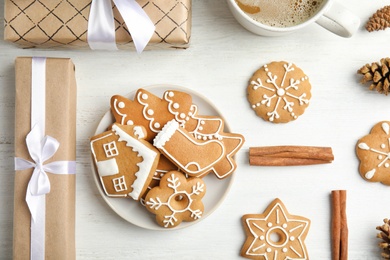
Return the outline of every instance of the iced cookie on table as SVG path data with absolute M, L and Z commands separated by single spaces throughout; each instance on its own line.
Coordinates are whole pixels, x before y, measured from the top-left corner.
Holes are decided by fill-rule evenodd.
M 165 156 L 182 170 L 182 171 L 190 176 L 196 177 L 200 177 L 211 172 L 213 166 L 223 158 L 226 156 L 226 149 L 222 141 L 217 139 L 203 140 L 195 139 L 190 133 L 180 126 L 178 122 L 174 120 L 170 120 L 163 128 L 153 141 L 153 145 Z
M 182 124 L 191 113 L 192 104 L 192 97 L 188 94 L 183 92 L 171 90 L 164 93 L 162 98 L 161 98 L 146 90 L 142 89 L 138 89 L 135 95 L 134 100 L 130 100 L 122 96 L 116 95 L 111 98 L 111 111 L 117 123 L 125 125 L 140 125 L 146 128 L 147 134 L 147 141 L 152 141 L 156 134 L 160 132 L 163 126 L 169 121 L 173 119 Z
M 256 113 L 260 117 L 267 121 L 275 123 L 285 123 L 296 119 L 303 114 L 306 108 L 308 107 L 311 96 L 311 85 L 308 77 L 302 70 L 292 63 L 281 61 L 279 62 L 273 62 L 265 65 L 255 72 L 249 81 L 249 85 L 247 88 L 248 100 L 252 108 Z
M 194 136 L 195 139 L 202 140 L 218 140 L 222 142 L 226 151 L 225 156 L 214 165 L 212 169 L 217 178 L 222 179 L 227 177 L 234 172 L 237 166 L 235 161 L 233 157 L 239 150 L 245 142 L 245 138 L 241 134 L 233 133 L 228 133 L 224 132 L 224 121 L 222 118 L 215 116 L 206 116 L 198 114 L 197 106 L 193 105 L 192 113 L 187 121 L 184 126 L 185 130 Z
M 390 185 L 390 142 L 389 144 L 390 136 L 390 121 L 383 121 L 376 124 L 371 130 L 369 134 L 359 139 L 356 145 L 356 153 L 358 158 L 360 162 L 359 169 L 360 175 L 366 180 L 372 182 L 380 182 L 386 185 Z
M 182 172 L 172 171 L 164 175 L 161 180 L 159 186 L 152 188 L 148 193 L 145 200 L 145 206 L 147 210 L 156 215 L 156 220 L 159 225 L 166 228 L 172 228 L 178 226 L 183 221 L 194 221 L 202 217 L 204 210 L 202 199 L 206 191 L 206 186 L 202 179 L 198 178 L 188 178 L 188 180 Z
M 310 225 L 310 220 L 306 218 L 299 216 L 290 215 L 282 201 L 278 199 L 275 199 L 262 214 L 247 214 L 242 217 L 242 222 L 247 238 L 241 250 L 241 256 L 246 258 L 263 260 L 270 259 L 276 260 L 295 259 L 305 260 L 309 258 L 304 241 L 307 235 Z
M 144 140 L 146 136 L 146 132 L 145 128 L 141 126 L 113 124 L 110 130 L 95 136 L 91 138 L 91 150 L 95 166 L 101 182 L 103 189 L 107 196 L 114 197 L 130 197 L 135 200 L 139 200 L 147 190 L 148 187 L 156 170 L 160 155 L 159 151 L 148 142 Z

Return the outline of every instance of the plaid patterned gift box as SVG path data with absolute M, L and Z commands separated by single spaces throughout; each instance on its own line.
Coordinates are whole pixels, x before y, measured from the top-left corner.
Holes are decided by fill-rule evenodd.
M 62 47 L 83 48 L 89 48 L 87 41 L 88 20 L 91 6 L 91 0 L 5 0 L 5 28 L 4 37 L 6 41 L 12 42 L 22 47 L 27 48 L 35 47 L 44 48 Z M 156 27 L 155 31 L 146 49 L 180 48 L 184 49 L 188 47 L 191 33 L 191 0 L 166 0 L 162 1 L 156 0 L 136 0 L 139 4 L 148 15 Z M 113 4 L 113 9 L 115 24 L 116 42 L 119 49 L 134 49 L 133 40 L 117 8 Z

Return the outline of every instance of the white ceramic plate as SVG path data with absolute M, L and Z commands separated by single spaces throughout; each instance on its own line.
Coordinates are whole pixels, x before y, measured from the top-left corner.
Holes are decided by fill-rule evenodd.
M 205 207 L 203 215 L 199 220 L 191 222 L 183 222 L 175 228 L 164 228 L 159 226 L 155 220 L 155 216 L 146 210 L 140 203 L 129 198 L 112 198 L 105 195 L 101 185 L 91 157 L 92 169 L 95 182 L 102 197 L 105 201 L 112 209 L 116 213 L 124 219 L 133 224 L 143 228 L 154 230 L 168 230 L 184 228 L 199 222 L 201 221 L 211 214 L 221 204 L 228 192 L 233 181 L 234 173 L 224 179 L 220 180 L 213 174 L 209 174 L 203 178 L 206 184 L 206 193 L 202 201 L 203 201 Z M 193 99 L 193 103 L 198 106 L 198 113 L 201 115 L 214 115 L 223 118 L 222 114 L 215 108 L 211 102 L 204 97 L 193 91 L 183 87 L 168 85 L 155 85 L 143 88 L 162 98 L 164 92 L 167 90 L 179 90 L 190 94 Z M 105 114 L 98 125 L 95 135 L 104 132 L 115 121 L 109 109 Z M 136 92 L 136 90 L 125 96 L 130 99 L 133 99 Z M 226 122 L 225 120 L 225 132 L 231 132 Z

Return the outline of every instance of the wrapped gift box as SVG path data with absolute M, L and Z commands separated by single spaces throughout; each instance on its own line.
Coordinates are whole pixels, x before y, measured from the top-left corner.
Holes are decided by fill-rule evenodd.
M 71 0 L 67 1 L 57 0 L 44 0 L 40 1 L 30 0 L 5 0 L 5 26 L 4 39 L 25 48 L 34 47 L 47 48 L 64 46 L 78 48 L 88 48 L 87 38 L 88 20 L 90 12 L 91 0 Z M 150 18 L 156 27 L 155 31 L 146 49 L 175 48 L 188 48 L 191 32 L 191 0 L 166 0 L 162 1 L 156 0 L 136 0 Z M 134 47 L 131 36 L 127 29 L 120 14 L 114 5 L 113 10 L 115 19 L 116 37 L 116 42 L 119 49 L 133 49 Z
M 34 171 L 37 167 L 23 170 L 17 169 L 17 158 L 35 163 L 31 151 L 31 146 L 27 147 L 27 135 L 33 132 L 33 109 L 40 110 L 35 107 L 43 103 L 44 115 L 44 129 L 42 134 L 55 138 L 59 143 L 59 147 L 52 157 L 46 160 L 43 165 L 53 162 L 65 161 L 75 163 L 76 155 L 76 87 L 74 65 L 70 59 L 45 58 L 45 74 L 43 78 L 45 86 L 42 91 L 45 101 L 40 100 L 35 93 L 37 88 L 32 87 L 33 77 L 37 78 L 36 73 L 32 71 L 32 58 L 24 57 L 18 57 L 15 62 L 16 76 L 15 117 L 15 166 L 14 209 L 14 259 L 30 259 L 31 240 L 30 229 L 32 216 L 26 201 L 26 196 L 29 183 Z M 44 248 L 45 259 L 75 259 L 75 174 L 66 173 L 64 172 L 55 174 L 45 170 L 50 182 L 50 191 L 45 196 L 45 209 L 43 213 L 46 222 L 44 235 L 45 239 Z M 34 141 L 40 143 L 39 139 Z

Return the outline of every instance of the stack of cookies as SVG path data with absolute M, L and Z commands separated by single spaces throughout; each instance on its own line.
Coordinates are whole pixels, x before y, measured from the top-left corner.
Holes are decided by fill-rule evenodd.
M 234 133 L 225 133 L 224 120 L 218 116 L 202 115 L 198 114 L 198 106 L 192 103 L 192 96 L 185 92 L 174 90 L 167 90 L 161 98 L 144 89 L 138 89 L 133 100 L 115 94 L 111 99 L 111 112 L 115 119 L 115 123 L 105 132 L 91 138 L 91 149 L 95 166 L 105 194 L 111 197 L 129 197 L 142 202 L 149 211 L 156 215 L 157 223 L 163 227 L 170 228 L 177 226 L 183 221 L 193 221 L 201 218 L 204 208 L 201 200 L 206 193 L 206 186 L 202 178 L 209 174 L 213 174 L 219 179 L 224 179 L 234 172 L 237 166 L 233 157 L 242 146 L 244 142 L 244 136 Z

